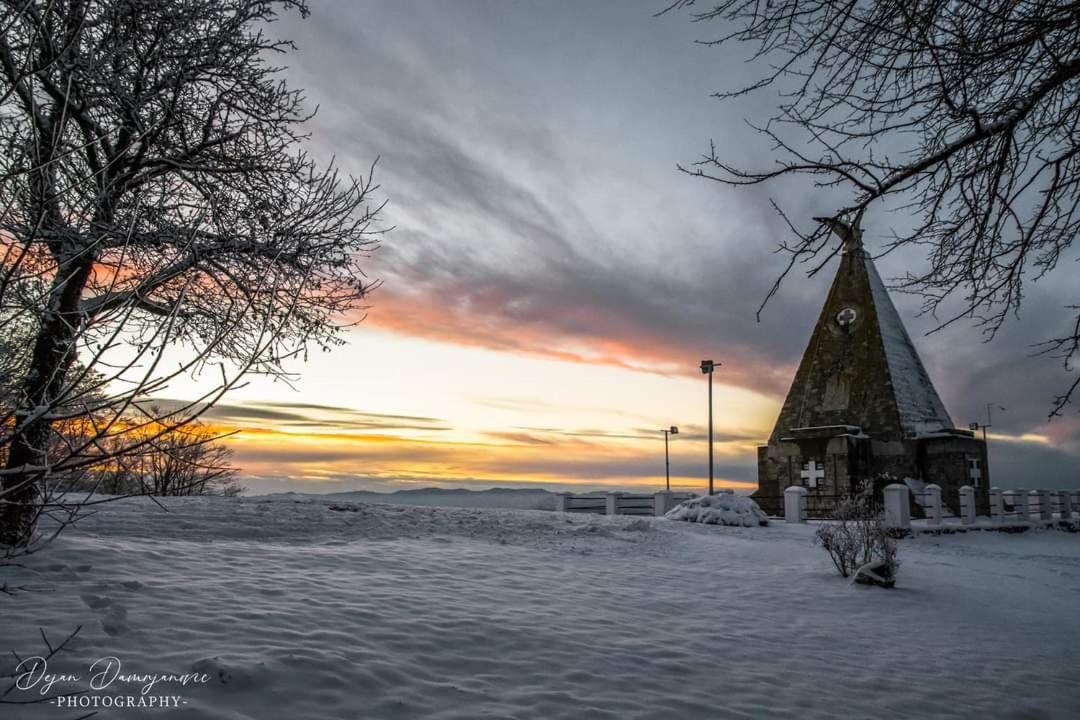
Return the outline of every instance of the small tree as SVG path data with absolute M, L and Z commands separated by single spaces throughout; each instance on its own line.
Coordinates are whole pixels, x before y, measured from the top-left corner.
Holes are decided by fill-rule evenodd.
M 225 438 L 197 420 L 163 434 L 144 425 L 140 433 L 148 439 L 138 452 L 116 453 L 106 461 L 86 472 L 78 484 L 80 489 L 120 496 L 142 495 L 161 496 L 184 496 L 207 495 L 234 496 L 243 493 L 243 488 L 236 477 L 236 470 L 230 463 L 232 451 L 221 441 Z M 131 442 L 134 438 L 128 437 L 123 442 Z
M 160 496 L 220 495 L 233 496 L 241 494 L 243 489 L 235 477 L 236 472 L 229 462 L 232 451 L 220 441 L 220 436 L 200 424 L 194 423 L 156 439 L 150 444 L 142 480 L 146 492 Z
M 830 521 L 820 526 L 816 533 L 816 539 L 828 553 L 840 575 L 845 578 L 853 577 L 856 582 L 876 584 L 890 588 L 894 586 L 898 566 L 896 541 L 881 522 L 882 510 L 874 501 L 872 487 L 839 503 Z
M 359 309 L 373 285 L 361 266 L 378 239 L 372 225 L 382 205 L 370 205 L 376 187 L 370 173 L 359 179 L 341 177 L 332 167 L 322 168 L 299 148 L 308 111 L 302 93 L 287 87 L 269 60 L 291 46 L 263 34 L 280 9 L 308 13 L 304 0 L 0 0 L 0 309 L 32 330 L 24 369 L 0 421 L 7 460 L 0 470 L 0 545 L 23 546 L 30 542 L 51 482 L 117 457 L 134 456 L 196 417 L 250 372 L 283 374 L 282 362 L 312 345 L 328 349 L 339 344 L 343 313 Z M 134 405 L 179 374 L 200 374 L 207 391 L 189 405 L 130 422 Z M 55 456 L 57 426 L 70 420 L 85 423 L 80 440 Z M 98 372 L 88 391 L 85 377 Z

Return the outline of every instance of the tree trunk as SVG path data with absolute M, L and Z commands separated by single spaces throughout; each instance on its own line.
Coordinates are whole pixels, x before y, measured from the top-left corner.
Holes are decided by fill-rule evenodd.
M 0 496 L 4 501 L 0 506 L 0 545 L 19 546 L 30 543 L 36 518 L 40 483 L 47 476 L 48 448 L 52 427 L 47 416 L 54 408 L 76 354 L 75 342 L 83 322 L 79 303 L 93 266 L 93 259 L 85 255 L 61 264 L 49 293 L 49 309 L 45 314 L 35 342 L 30 366 L 16 401 L 15 423 L 6 469 L 13 472 L 0 478 Z

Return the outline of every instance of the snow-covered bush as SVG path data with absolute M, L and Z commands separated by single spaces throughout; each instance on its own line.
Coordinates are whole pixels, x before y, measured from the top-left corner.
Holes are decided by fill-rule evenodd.
M 839 504 L 831 520 L 817 529 L 816 538 L 826 550 L 842 577 L 853 577 L 855 582 L 874 584 L 890 588 L 895 585 L 895 576 L 898 565 L 896 541 L 881 522 L 881 508 L 873 501 L 872 491 L 860 494 Z
M 673 520 L 682 520 L 692 522 L 748 527 L 768 524 L 767 516 L 751 498 L 727 493 L 722 493 L 717 495 L 697 497 L 681 503 L 666 513 L 666 517 Z

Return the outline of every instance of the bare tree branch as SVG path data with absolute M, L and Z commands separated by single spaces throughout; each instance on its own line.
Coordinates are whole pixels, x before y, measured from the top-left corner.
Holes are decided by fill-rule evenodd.
M 895 287 L 921 296 L 927 314 L 959 305 L 938 324 L 938 330 L 962 319 L 974 319 L 991 340 L 1008 317 L 1020 310 L 1026 281 L 1036 282 L 1058 267 L 1080 231 L 1080 3 L 1043 0 L 977 2 L 942 0 L 856 2 L 852 0 L 722 0 L 700 11 L 695 0 L 677 0 L 659 14 L 686 10 L 693 21 L 720 23 L 719 37 L 704 44 L 746 46 L 753 64 L 767 69 L 757 78 L 715 94 L 726 101 L 769 88 L 778 98 L 770 120 L 755 127 L 773 147 L 771 168 L 744 168 L 723 159 L 714 147 L 685 172 L 731 186 L 756 185 L 788 177 L 810 177 L 815 187 L 846 189 L 851 199 L 831 216 L 840 221 L 890 200 L 918 218 L 912 230 L 892 237 L 884 251 L 913 246 L 926 251 L 927 267 L 901 277 Z M 803 232 L 789 222 L 796 240 L 780 249 L 791 257 L 777 284 L 797 265 L 816 259 L 831 248 L 819 225 Z M 1074 304 L 1062 307 L 1074 332 L 1040 346 L 1060 358 L 1066 371 L 1073 371 L 1080 315 Z M 1074 380 L 1052 406 L 1051 417 L 1069 404 L 1079 384 Z

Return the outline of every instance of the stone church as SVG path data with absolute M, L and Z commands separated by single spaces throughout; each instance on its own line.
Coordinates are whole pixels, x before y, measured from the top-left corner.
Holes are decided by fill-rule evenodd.
M 943 501 L 955 507 L 960 486 L 975 486 L 979 505 L 986 504 L 989 482 L 986 445 L 970 431 L 956 428 L 934 387 L 870 257 L 862 245 L 858 221 L 852 226 L 820 218 L 844 241 L 840 264 L 823 308 L 767 445 L 758 448 L 758 488 L 753 497 L 766 509 L 778 509 L 784 489 L 798 484 L 808 489 L 808 502 L 828 506 L 836 497 L 849 494 L 868 481 L 874 483 L 879 494 L 883 476 L 941 485 Z

